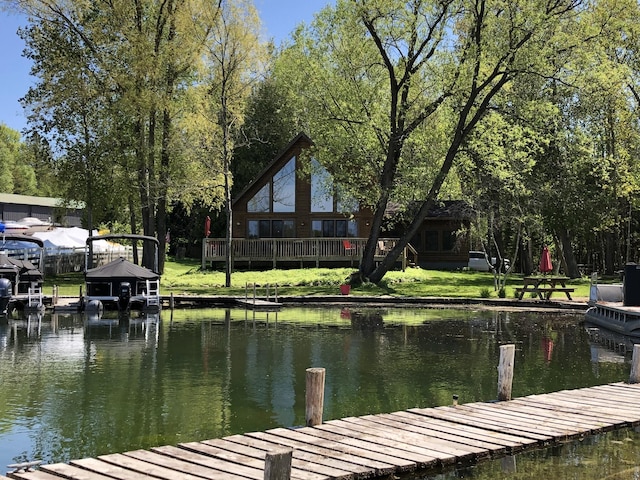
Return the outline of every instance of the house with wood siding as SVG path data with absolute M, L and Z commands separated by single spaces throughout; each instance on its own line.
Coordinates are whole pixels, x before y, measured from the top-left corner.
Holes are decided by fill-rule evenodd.
M 333 184 L 329 173 L 315 159 L 302 155 L 304 150 L 314 145 L 312 141 L 305 133 L 299 133 L 233 201 L 232 254 L 234 264 L 252 267 L 285 267 L 357 265 L 371 229 L 372 209 L 360 206 L 355 199 L 340 195 L 339 186 Z M 226 243 L 224 239 L 205 238 L 203 242 L 202 263 L 203 268 L 213 263 L 224 262 L 226 254 Z M 381 260 L 394 245 L 398 238 L 386 237 L 379 240 L 375 257 Z M 410 244 L 397 261 L 400 266 L 418 262 L 417 252 Z M 428 229 L 417 238 L 425 247 L 433 248 L 433 244 L 425 244 L 423 239 L 434 239 Z M 439 239 L 438 248 L 447 249 L 451 245 Z M 450 224 L 445 222 L 437 227 L 439 232 Z M 429 250 L 431 256 L 438 255 L 435 251 Z

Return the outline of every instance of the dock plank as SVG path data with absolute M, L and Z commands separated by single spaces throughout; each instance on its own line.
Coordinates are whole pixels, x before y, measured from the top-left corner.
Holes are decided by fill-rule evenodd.
M 81 468 L 73 465 L 61 463 L 57 463 L 55 464 L 45 465 L 41 467 L 41 470 L 58 476 L 64 478 L 78 480 L 113 480 L 113 477 L 87 470 Z
M 397 450 L 384 447 L 379 447 L 371 442 L 363 441 L 345 436 L 324 432 L 315 428 L 308 427 L 303 429 L 293 430 L 283 428 L 268 430 L 263 434 L 267 436 L 276 436 L 280 438 L 295 438 L 313 448 L 313 446 L 318 446 L 347 453 L 358 456 L 371 463 L 375 462 L 379 462 L 383 465 L 390 465 L 394 471 L 407 472 L 415 470 L 417 466 L 416 461 L 404 458 L 400 454 Z
M 226 479 L 233 480 L 246 480 L 246 473 L 256 474 L 252 469 L 238 465 L 234 466 L 236 471 L 232 471 L 229 464 L 221 468 L 221 464 L 214 468 L 197 464 L 187 460 L 161 454 L 153 451 L 138 450 L 124 453 L 126 455 L 132 458 L 170 469 L 175 471 L 174 475 L 187 473 L 195 476 L 202 477 L 213 480 L 222 480 Z
M 170 446 L 163 446 L 45 465 L 34 471 L 12 472 L 0 480 L 136 480 L 140 478 L 195 480 L 263 480 L 266 453 L 286 448 L 292 448 L 291 478 L 297 480 L 354 480 L 393 476 L 466 462 L 498 457 L 617 429 L 640 425 L 640 384 L 613 383 L 608 385 L 527 396 L 504 402 L 481 402 L 426 408 L 414 408 L 404 411 L 331 420 L 314 427 L 280 428 Z
M 119 480 L 136 480 L 140 475 L 134 471 L 121 467 L 93 458 L 86 458 L 84 459 L 74 460 L 70 462 L 70 464 L 88 470 L 98 473 L 100 473 Z
M 293 449 L 292 468 L 310 472 L 325 476 L 325 478 L 337 478 L 343 480 L 349 480 L 353 478 L 361 478 L 361 475 L 367 475 L 370 470 L 362 466 L 352 464 L 344 461 L 334 455 L 323 455 L 322 452 L 310 452 L 306 450 L 297 448 L 289 443 L 276 444 L 256 438 L 252 438 L 251 434 L 228 437 L 224 440 L 229 440 L 236 445 L 234 446 L 229 445 L 228 448 L 250 448 L 260 450 L 261 459 L 268 452 L 283 447 L 289 447 Z
M 527 439 L 525 443 L 521 437 L 506 433 L 483 429 L 472 425 L 451 422 L 406 411 L 401 411 L 383 415 L 383 417 L 389 416 L 391 418 L 400 420 L 418 428 L 427 428 L 438 432 L 458 434 L 467 438 L 473 438 L 482 441 L 486 441 L 492 444 L 504 445 L 510 453 L 519 451 L 531 444 L 535 444 L 537 440 Z
M 433 439 L 445 440 L 464 447 L 465 446 L 474 447 L 480 449 L 485 454 L 479 454 L 477 458 L 481 458 L 486 455 L 506 454 L 508 451 L 506 445 L 473 438 L 469 435 L 462 435 L 456 430 L 452 430 L 442 429 L 440 430 L 428 428 L 424 425 L 417 425 L 412 422 L 402 420 L 398 418 L 394 418 L 390 415 L 371 415 L 363 417 L 353 417 L 359 418 L 384 425 L 390 428 L 403 430 L 406 434 L 416 433 L 416 441 L 421 438 L 425 444 L 430 445 Z M 350 417 L 345 419 L 345 421 L 351 421 Z
M 41 470 L 34 470 L 36 471 L 22 472 L 7 473 L 10 479 L 27 480 L 61 480 L 61 477 Z

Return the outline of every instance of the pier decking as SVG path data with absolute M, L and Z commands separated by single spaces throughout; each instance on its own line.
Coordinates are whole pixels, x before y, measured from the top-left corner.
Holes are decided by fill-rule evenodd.
M 549 446 L 590 435 L 640 424 L 640 384 L 615 383 L 608 385 L 529 396 L 502 402 L 486 403 L 482 402 L 429 408 L 417 408 L 398 412 L 332 420 L 316 426 L 294 429 L 278 428 L 263 432 L 255 432 L 215 439 L 113 454 L 42 466 L 37 471 L 8 473 L 8 478 L 28 480 L 102 480 L 113 479 L 130 480 L 149 477 L 171 480 L 226 479 L 264 479 L 265 454 L 287 448 L 293 451 L 291 478 L 305 480 L 374 478 L 511 455 L 525 450 Z

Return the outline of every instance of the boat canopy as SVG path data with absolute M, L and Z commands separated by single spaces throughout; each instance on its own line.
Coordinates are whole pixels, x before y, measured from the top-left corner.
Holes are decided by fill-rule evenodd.
M 157 279 L 161 276 L 146 268 L 137 265 L 123 258 L 120 258 L 105 265 L 94 268 L 86 271 L 85 277 L 87 281 L 106 280 L 113 281 L 130 280 L 134 278 L 138 280 L 150 280 Z

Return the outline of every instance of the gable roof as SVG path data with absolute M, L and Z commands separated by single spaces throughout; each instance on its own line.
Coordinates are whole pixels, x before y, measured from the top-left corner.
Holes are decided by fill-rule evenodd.
M 256 177 L 253 181 L 248 184 L 237 196 L 232 202 L 232 206 L 236 204 L 239 200 L 243 198 L 252 187 L 258 183 L 262 183 L 267 174 L 272 170 L 273 166 L 282 161 L 293 148 L 299 145 L 307 148 L 314 145 L 313 141 L 303 132 L 301 132 L 289 142 L 265 167 Z

